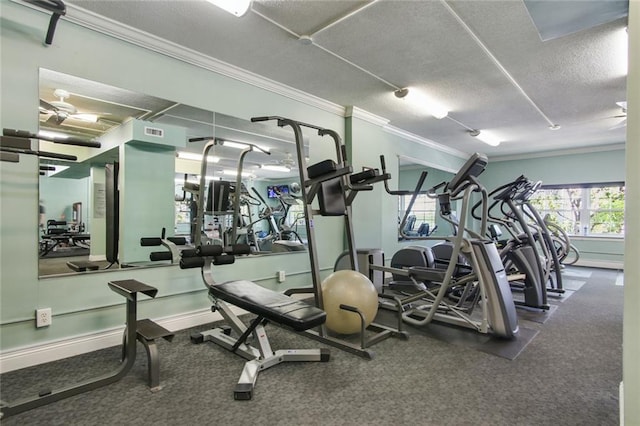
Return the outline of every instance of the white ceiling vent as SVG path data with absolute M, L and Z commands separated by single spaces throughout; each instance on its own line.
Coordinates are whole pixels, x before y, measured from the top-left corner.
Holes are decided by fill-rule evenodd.
M 148 136 L 150 136 L 162 138 L 164 137 L 164 130 L 160 128 L 156 128 L 144 126 L 144 134 Z

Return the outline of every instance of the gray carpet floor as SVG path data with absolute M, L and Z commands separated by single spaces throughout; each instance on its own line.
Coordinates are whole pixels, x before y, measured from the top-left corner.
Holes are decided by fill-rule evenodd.
M 211 343 L 193 345 L 188 336 L 207 327 L 179 332 L 173 342 L 160 341 L 162 391 L 151 394 L 146 383 L 146 355 L 138 344 L 138 358 L 132 371 L 118 383 L 1 420 L 3 425 L 244 425 L 260 423 L 271 425 L 619 425 L 618 388 L 622 376 L 621 359 L 623 287 L 616 285 L 617 271 L 567 267 L 565 277 L 584 284 L 563 299 L 550 302 L 558 307 L 543 323 L 521 318 L 520 325 L 538 332 L 519 355 L 511 360 L 478 350 L 473 344 L 466 346 L 431 337 L 427 333 L 411 332 L 409 340 L 388 339 L 374 346 L 376 357 L 370 361 L 331 347 L 331 362 L 282 364 L 261 372 L 252 401 L 233 401 L 233 390 L 245 361 Z M 116 347 L 5 374 L 0 377 L 2 401 L 35 395 L 42 388 L 60 386 L 110 371 L 117 365 L 120 348 Z M 317 342 L 276 327 L 267 326 L 273 350 L 284 348 L 313 348 L 323 346 Z

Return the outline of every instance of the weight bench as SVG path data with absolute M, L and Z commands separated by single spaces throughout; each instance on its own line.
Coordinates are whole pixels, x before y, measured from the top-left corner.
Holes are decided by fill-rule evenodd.
M 100 265 L 97 263 L 89 261 L 69 261 L 65 263 L 69 268 L 76 272 L 80 272 L 93 271 L 98 270 Z
M 227 248 L 224 254 L 221 246 L 199 246 L 193 253 L 183 254 L 180 264 L 182 269 L 198 267 L 202 268 L 202 275 L 209 290 L 209 296 L 213 302 L 212 311 L 219 311 L 228 325 L 192 335 L 190 340 L 194 343 L 211 341 L 247 360 L 234 392 L 234 400 L 250 400 L 260 371 L 284 362 L 313 361 L 327 362 L 330 358 L 329 349 L 290 349 L 273 351 L 263 326 L 271 321 L 297 332 L 303 331 L 322 325 L 326 319 L 326 312 L 300 300 L 293 299 L 281 293 L 267 289 L 253 282 L 244 280 L 215 283 L 211 275 L 211 266 L 235 263 L 235 254 L 247 254 L 251 251 L 249 245 L 236 245 Z M 245 325 L 231 309 L 229 303 L 256 315 L 249 325 Z M 247 343 L 248 336 L 253 336 L 253 346 Z M 236 336 L 231 335 L 232 330 Z

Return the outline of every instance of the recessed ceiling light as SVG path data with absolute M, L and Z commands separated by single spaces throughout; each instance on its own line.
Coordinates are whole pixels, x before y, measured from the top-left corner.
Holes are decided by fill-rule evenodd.
M 249 8 L 251 4 L 251 0 L 207 0 L 207 1 L 220 8 L 238 17 L 242 16 L 246 13 Z
M 408 102 L 420 110 L 424 111 L 430 115 L 438 119 L 442 119 L 448 115 L 448 109 L 432 98 L 419 90 L 414 88 L 403 88 L 394 91 L 394 95 L 398 98 Z
M 496 135 L 489 131 L 485 130 L 479 131 L 481 130 L 472 130 L 468 132 L 470 136 L 474 137 L 483 142 L 491 146 L 498 146 L 501 142 L 500 138 Z

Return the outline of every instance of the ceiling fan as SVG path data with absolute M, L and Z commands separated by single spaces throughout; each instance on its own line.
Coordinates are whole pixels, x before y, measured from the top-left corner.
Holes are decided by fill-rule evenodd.
M 611 118 L 624 118 L 620 122 L 613 126 L 609 128 L 609 130 L 613 130 L 621 128 L 626 127 L 627 115 L 627 102 L 625 101 L 620 101 L 615 103 L 621 108 L 621 113 L 617 115 L 610 117 Z
M 54 95 L 58 100 L 49 102 L 42 99 L 40 99 L 39 112 L 42 114 L 50 114 L 50 117 L 46 120 L 48 124 L 59 125 L 69 118 L 94 123 L 98 121 L 98 117 L 96 114 L 87 112 L 79 112 L 77 108 L 66 100 L 71 96 L 68 91 L 61 89 L 55 89 Z

